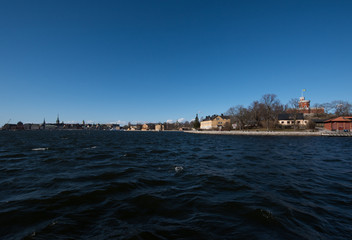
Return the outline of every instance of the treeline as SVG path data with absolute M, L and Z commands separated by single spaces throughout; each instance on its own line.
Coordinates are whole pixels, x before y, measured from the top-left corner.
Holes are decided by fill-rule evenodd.
M 230 116 L 232 123 L 236 123 L 236 129 L 255 128 L 266 128 L 267 130 L 279 127 L 278 122 L 278 115 L 281 113 L 288 113 L 288 110 L 291 110 L 291 113 L 295 114 L 299 104 L 299 99 L 295 98 L 291 99 L 287 104 L 282 104 L 278 98 L 275 94 L 265 94 L 258 100 L 253 101 L 247 108 L 242 105 L 238 105 L 230 108 L 223 114 Z M 330 118 L 334 117 L 352 115 L 352 104 L 346 101 L 337 100 L 339 101 L 332 101 L 331 103 L 317 104 L 314 105 L 314 108 L 324 108 L 326 112 L 317 114 L 312 117 L 321 118 Z M 230 128 L 232 126 L 227 126 Z
M 330 115 L 338 117 L 341 116 L 347 116 L 352 114 L 352 104 L 346 101 L 338 100 L 336 100 L 329 103 L 317 104 L 314 105 L 314 107 L 323 107 L 328 116 L 329 115 Z

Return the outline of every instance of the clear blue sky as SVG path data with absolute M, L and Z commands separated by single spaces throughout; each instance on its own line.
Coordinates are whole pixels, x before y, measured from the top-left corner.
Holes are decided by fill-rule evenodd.
M 352 1 L 325 1 L 321 0 L 283 1 L 194 1 L 190 0 L 128 1 L 20 1 L 0 1 L 0 125 L 5 124 L 10 118 L 12 123 L 23 122 L 55 122 L 58 112 L 63 122 L 79 122 L 83 120 L 97 122 L 155 122 L 181 119 L 192 120 L 197 112 L 202 116 L 225 112 L 229 107 L 241 104 L 246 106 L 266 93 L 275 93 L 283 104 L 295 97 L 299 97 L 303 88 L 307 89 L 306 96 L 313 104 L 340 100 L 351 101 L 352 91 Z

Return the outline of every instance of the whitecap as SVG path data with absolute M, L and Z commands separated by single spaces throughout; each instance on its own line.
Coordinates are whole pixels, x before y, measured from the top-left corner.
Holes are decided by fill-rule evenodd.
M 48 150 L 48 148 L 33 148 L 32 151 L 43 151 Z
M 178 173 L 183 171 L 183 167 L 181 166 L 176 166 L 175 168 L 175 172 Z
M 94 146 L 85 148 L 83 149 L 94 149 L 98 146 Z

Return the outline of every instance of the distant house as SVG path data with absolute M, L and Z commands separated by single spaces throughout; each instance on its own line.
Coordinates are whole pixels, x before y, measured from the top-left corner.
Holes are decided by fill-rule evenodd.
M 39 130 L 40 128 L 40 124 L 31 124 L 31 130 Z
M 282 126 L 292 126 L 296 125 L 300 126 L 304 126 L 308 124 L 308 120 L 304 119 L 304 115 L 303 113 L 289 114 L 285 113 L 283 114 L 279 114 L 278 117 L 278 123 Z
M 52 124 L 48 123 L 50 124 L 45 124 L 45 129 L 48 130 L 53 130 L 57 129 L 57 125 L 56 124 Z
M 28 123 L 25 123 L 24 126 L 24 130 L 31 130 L 31 128 L 32 124 Z
M 16 130 L 24 130 L 24 124 L 22 122 L 18 122 L 16 128 Z
M 22 122 L 18 122 L 17 124 L 6 124 L 0 129 L 5 130 L 25 130 L 24 125 Z
M 155 124 L 149 123 L 147 124 L 143 124 L 142 126 L 142 130 L 141 128 L 142 131 L 155 130 Z
M 2 130 L 16 130 L 17 128 L 17 124 L 7 124 L 9 123 L 5 124 L 2 128 Z
M 335 130 L 342 131 L 352 131 L 352 116 L 343 116 L 345 117 L 340 117 L 331 119 L 324 122 L 324 128 L 331 131 L 337 131 Z
M 155 127 L 155 131 L 164 131 L 164 125 L 160 124 L 156 124 Z
M 136 125 L 130 125 L 128 129 L 126 130 L 131 131 L 138 131 L 142 129 L 142 125 L 138 124 Z
M 38 124 L 29 123 L 25 123 L 24 126 L 24 130 L 38 130 L 40 129 L 40 125 Z
M 120 130 L 120 125 L 118 124 L 106 124 L 107 129 L 112 130 Z
M 231 121 L 229 116 L 225 116 L 222 114 L 220 115 L 207 116 L 204 120 L 200 122 L 200 129 L 205 130 L 213 130 L 218 129 L 220 130 L 225 127 L 226 124 L 230 125 Z

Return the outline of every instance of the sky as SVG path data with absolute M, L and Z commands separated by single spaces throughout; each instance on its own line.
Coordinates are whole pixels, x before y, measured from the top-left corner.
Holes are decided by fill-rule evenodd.
M 306 89 L 305 96 L 312 104 L 330 102 L 334 100 L 352 101 L 352 1 L 299 0 L 295 1 L 253 1 L 218 0 L 210 1 L 175 0 L 83 1 L 0 0 L 0 124 L 21 122 L 30 123 L 55 122 L 58 114 L 63 122 L 119 123 L 124 124 L 128 122 L 137 123 L 193 120 L 197 113 L 201 116 L 224 113 L 228 108 L 238 105 L 247 106 L 267 93 L 276 94 L 281 103 L 286 104 L 290 99 L 300 97 L 302 89 Z

